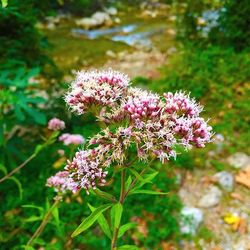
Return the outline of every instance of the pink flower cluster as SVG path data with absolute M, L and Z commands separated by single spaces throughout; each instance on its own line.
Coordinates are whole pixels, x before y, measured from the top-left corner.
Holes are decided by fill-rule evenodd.
M 181 118 L 176 119 L 176 124 L 174 128 L 174 132 L 181 138 L 181 142 L 183 146 L 187 147 L 187 148 L 192 144 L 199 148 L 205 147 L 205 144 L 211 141 L 212 131 L 212 129 L 203 118 L 197 117 L 192 118 L 188 119 L 183 117 L 179 117 Z
M 166 102 L 165 107 L 165 111 L 170 114 L 176 113 L 180 113 L 187 116 L 198 116 L 202 110 L 202 108 L 201 106 L 197 104 L 195 100 L 190 98 L 189 96 L 182 92 L 177 92 L 174 94 L 170 92 L 164 94 L 165 100 Z
M 66 133 L 62 134 L 59 138 L 59 141 L 61 141 L 65 144 L 63 145 L 69 145 L 71 144 L 76 145 L 80 145 L 84 143 L 85 141 L 84 137 L 79 134 L 73 134 Z
M 143 91 L 137 88 L 131 88 L 128 92 L 128 97 L 123 105 L 124 112 L 128 112 L 132 119 L 136 120 L 140 120 L 146 117 L 153 117 L 157 116 L 160 110 L 159 101 L 160 103 L 160 98 L 156 95 L 146 91 Z
M 57 118 L 52 118 L 48 123 L 48 129 L 56 131 L 58 130 L 62 130 L 65 129 L 65 122 Z
M 66 94 L 65 99 L 66 102 L 72 110 L 78 114 L 83 114 L 90 106 L 95 105 L 103 107 L 106 106 L 111 106 L 121 98 L 122 98 L 125 91 L 129 84 L 129 78 L 125 74 L 111 70 L 99 71 L 79 72 L 77 75 L 76 80 L 71 84 L 70 91 Z
M 46 185 L 54 188 L 56 192 L 60 192 L 63 193 L 68 190 L 73 192 L 74 194 L 78 189 L 77 185 L 75 182 L 70 176 L 68 171 L 59 171 L 56 175 L 49 178 L 48 177 L 47 183 Z
M 106 124 L 106 128 L 89 140 L 88 144 L 92 149 L 77 152 L 73 160 L 69 161 L 65 169 L 69 174 L 68 176 L 74 181 L 78 189 L 82 188 L 88 190 L 104 184 L 107 173 L 106 169 L 113 164 L 122 164 L 126 161 L 128 149 L 136 146 L 138 159 L 143 160 L 147 160 L 152 157 L 157 158 L 164 163 L 171 157 L 175 158 L 178 153 L 176 149 L 181 146 L 189 150 L 192 146 L 199 147 L 204 147 L 206 143 L 210 142 L 213 134 L 212 129 L 200 115 L 203 108 L 193 99 L 183 92 L 167 93 L 162 96 L 137 88 L 129 87 L 129 79 L 121 73 L 109 70 L 110 71 L 94 71 L 79 73 L 76 80 L 71 86 L 71 88 L 65 99 L 70 108 L 80 114 L 84 113 L 90 107 L 101 107 L 98 119 Z M 64 134 L 60 138 L 65 144 L 69 144 L 73 142 L 69 134 Z M 113 129 L 108 129 L 110 124 Z
M 65 168 L 70 174 L 70 176 L 74 179 L 75 183 L 77 183 L 79 189 L 83 188 L 84 189 L 88 192 L 89 189 L 95 189 L 97 185 L 102 185 L 106 183 L 105 178 L 108 172 L 107 171 L 103 171 L 103 167 L 100 167 L 101 163 L 99 159 L 97 154 L 99 153 L 94 150 L 82 150 L 78 152 L 77 152 L 75 156 L 72 161 L 68 161 L 68 163 Z
M 108 172 L 102 169 L 100 160 L 97 155 L 98 153 L 94 150 L 82 150 L 77 152 L 75 156 L 72 161 L 68 161 L 63 171 L 58 172 L 55 176 L 50 177 L 47 181 L 47 186 L 54 187 L 55 191 L 60 192 L 70 191 L 74 193 L 81 189 L 81 188 L 85 189 L 88 194 L 90 189 L 95 189 L 97 185 L 104 185 L 106 181 L 105 182 L 105 178 Z

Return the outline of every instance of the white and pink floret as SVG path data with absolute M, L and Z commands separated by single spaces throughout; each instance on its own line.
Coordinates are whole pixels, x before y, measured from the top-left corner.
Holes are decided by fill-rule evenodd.
M 57 131 L 59 130 L 63 130 L 65 127 L 65 122 L 57 118 L 51 118 L 53 119 L 49 120 L 48 125 L 48 129 L 51 130 Z

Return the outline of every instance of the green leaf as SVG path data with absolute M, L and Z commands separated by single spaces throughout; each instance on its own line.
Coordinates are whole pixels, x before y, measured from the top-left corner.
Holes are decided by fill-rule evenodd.
M 96 191 L 90 190 L 90 193 L 101 198 L 108 200 L 114 200 L 114 201 L 116 200 L 115 197 L 108 193 L 101 190 L 97 188 L 94 190 Z
M 112 238 L 111 233 L 108 222 L 107 221 L 103 214 L 101 214 L 97 220 L 101 228 L 105 234 L 105 235 L 111 239 Z M 95 208 L 89 204 L 88 205 L 89 207 L 92 212 L 93 212 L 97 209 Z
M 44 147 L 44 145 L 38 144 L 35 149 L 34 154 L 37 155 Z
M 27 208 L 31 208 L 39 210 L 42 215 L 44 212 L 44 208 L 43 208 L 39 206 L 34 205 L 30 205 L 26 204 L 28 205 L 22 205 L 22 207 Z
M 139 181 L 144 182 L 144 180 L 142 176 L 135 170 L 131 168 L 129 168 L 129 171 L 131 171 Z
M 54 207 L 52 210 L 52 215 L 54 218 L 57 226 L 59 226 L 60 222 L 59 213 L 58 207 Z
M 156 176 L 158 173 L 156 170 L 155 172 L 148 174 L 140 175 L 135 169 L 129 168 L 129 169 L 135 176 L 139 182 L 142 182 L 138 184 L 137 187 L 141 187 L 147 183 L 152 183 L 152 181 Z
M 139 250 L 139 248 L 137 246 L 133 245 L 124 245 L 119 247 L 118 246 L 117 250 Z
M 6 176 L 7 172 L 7 168 L 2 164 L 0 164 L 0 171 L 2 171 Z
M 4 124 L 2 120 L 0 120 L 0 146 L 4 144 Z
M 23 121 L 25 118 L 25 116 L 21 109 L 17 104 L 15 107 L 14 113 L 15 112 L 16 117 L 19 121 Z
M 34 250 L 36 249 L 31 246 L 23 245 L 20 247 L 25 250 Z
M 3 8 L 7 7 L 8 3 L 8 0 L 1 0 L 2 6 Z
M 113 222 L 112 224 L 114 229 L 118 228 L 120 224 L 122 214 L 123 210 L 123 207 L 121 203 L 120 202 L 116 203 L 116 204 L 112 206 L 111 213 L 111 221 Z
M 118 237 L 118 238 L 122 237 L 124 233 L 130 229 L 135 228 L 135 226 L 138 224 L 134 223 L 129 223 L 122 225 L 119 230 Z
M 165 195 L 169 193 L 167 192 L 163 192 L 148 190 L 140 189 L 142 190 L 138 189 L 134 190 L 134 189 L 130 191 L 129 195 L 138 194 L 143 194 L 158 195 Z
M 31 222 L 40 221 L 44 218 L 41 216 L 37 216 L 33 215 L 28 218 L 23 221 L 27 222 Z
M 155 172 L 149 174 L 145 174 L 144 176 L 144 180 L 148 182 L 150 182 L 157 176 L 159 172 L 155 171 Z
M 111 204 L 105 204 L 107 205 L 103 205 L 96 209 L 94 210 L 96 211 L 92 212 L 90 216 L 89 216 L 85 219 L 83 221 L 78 227 L 72 234 L 71 237 L 75 237 L 81 233 L 86 230 L 93 225 L 93 224 L 99 217 L 102 213 L 110 207 L 113 205 Z
M 47 245 L 46 244 L 46 243 L 43 239 L 39 238 L 37 238 L 33 240 L 33 244 L 37 244 L 43 246 Z
M 23 191 L 21 182 L 15 177 L 13 176 L 11 177 L 10 177 L 7 179 L 14 181 L 16 184 L 18 188 L 19 192 L 19 198 L 22 199 L 23 195 Z
M 42 113 L 39 111 L 33 108 L 32 108 L 25 104 L 21 103 L 20 104 L 21 106 L 27 113 L 28 114 L 34 119 L 37 124 L 45 125 L 46 123 L 46 117 L 44 113 Z
M 125 190 L 129 190 L 128 189 L 132 182 L 132 178 L 129 174 L 128 180 L 127 178 L 125 185 Z

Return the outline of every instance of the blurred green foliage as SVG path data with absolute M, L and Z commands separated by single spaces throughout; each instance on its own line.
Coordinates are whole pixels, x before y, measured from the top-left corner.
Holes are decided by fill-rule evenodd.
M 34 26 L 36 21 L 36 19 L 29 9 L 22 10 L 15 6 L 15 7 L 10 6 L 7 8 L 0 8 L 0 44 L 1 42 L 0 51 L 0 69 L 13 68 L 17 66 L 26 66 L 32 68 L 43 65 L 50 60 L 46 56 L 44 50 L 47 46 L 46 39 L 41 36 Z
M 249 27 L 250 23 L 250 5 L 248 0 L 243 0 L 239 1 L 233 0 L 227 0 L 221 12 L 220 21 L 221 29 L 224 35 L 225 40 L 228 44 L 233 46 L 237 51 L 245 49 L 249 50 L 250 44 L 250 31 Z
M 178 17 L 177 21 L 178 33 L 179 38 L 184 41 L 188 38 L 187 42 L 191 41 L 197 46 L 206 45 L 211 43 L 217 45 L 222 45 L 234 48 L 237 51 L 248 49 L 249 51 L 250 39 L 250 34 L 249 27 L 250 19 L 249 14 L 250 8 L 249 1 L 245 0 L 241 1 L 231 0 L 225 0 L 221 1 L 215 0 L 211 1 L 199 0 L 191 0 L 185 1 L 177 0 L 176 3 L 182 3 L 181 7 L 177 8 Z

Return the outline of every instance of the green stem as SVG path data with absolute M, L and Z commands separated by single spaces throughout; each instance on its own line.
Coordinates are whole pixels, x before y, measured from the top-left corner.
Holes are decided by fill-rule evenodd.
M 126 173 L 126 169 L 123 169 L 121 173 L 121 183 L 120 196 L 119 201 L 123 206 L 125 199 L 125 187 Z M 117 241 L 118 237 L 118 231 L 119 233 L 120 224 L 118 227 L 114 229 L 114 231 L 111 244 L 111 250 L 115 250 L 116 248 Z
M 43 231 L 45 227 L 49 221 L 51 215 L 54 209 L 55 208 L 57 207 L 61 200 L 61 198 L 62 197 L 59 196 L 55 197 L 55 201 L 53 205 L 50 208 L 44 217 L 42 222 L 30 239 L 27 244 L 27 246 L 31 246 L 33 241 L 40 236 L 40 235 Z
M 38 154 L 34 153 L 32 155 L 21 164 L 9 173 L 2 178 L 0 179 L 0 183 L 4 181 L 20 170 L 22 168 L 34 158 L 34 157 Z
M 34 153 L 21 164 L 14 169 L 9 173 L 2 178 L 0 179 L 0 183 L 4 181 L 13 175 L 21 169 L 34 158 L 38 155 L 38 153 L 46 147 L 50 145 L 54 142 L 54 138 L 56 138 L 59 132 L 58 131 L 54 131 L 45 143 L 37 146 L 35 149 Z
M 125 199 L 128 195 L 129 193 L 135 185 L 138 179 L 137 176 L 130 185 L 127 191 L 126 191 L 125 187 L 126 177 L 126 168 L 124 168 L 121 173 L 121 185 L 119 202 L 123 205 L 125 201 Z M 120 225 L 118 227 L 114 229 L 114 231 L 111 243 L 111 250 L 116 250 L 116 247 L 118 236 Z M 128 167 L 132 165 L 136 159 L 136 158 L 126 165 L 126 167 Z M 145 168 L 141 171 L 140 175 L 141 177 L 143 173 L 147 171 L 147 168 Z M 153 158 L 149 165 L 153 162 L 154 159 Z

